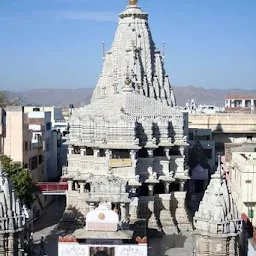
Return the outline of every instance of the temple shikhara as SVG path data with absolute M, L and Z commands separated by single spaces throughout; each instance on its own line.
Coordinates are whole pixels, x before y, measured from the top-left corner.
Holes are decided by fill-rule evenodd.
M 119 15 L 119 22 L 113 45 L 104 58 L 103 69 L 96 87 L 90 104 L 75 111 L 70 121 L 68 165 L 62 178 L 68 180 L 69 188 L 67 195 L 67 209 L 75 209 L 85 215 L 102 202 L 109 202 L 112 208 L 117 208 L 122 221 L 133 221 L 139 218 L 144 218 L 153 226 L 179 225 L 187 228 L 189 223 L 184 205 L 185 201 L 184 183 L 188 178 L 188 172 L 186 168 L 187 136 L 187 114 L 182 112 L 176 107 L 175 96 L 167 74 L 164 68 L 163 58 L 153 42 L 148 20 L 148 15 L 137 5 L 137 1 L 130 1 L 125 11 Z

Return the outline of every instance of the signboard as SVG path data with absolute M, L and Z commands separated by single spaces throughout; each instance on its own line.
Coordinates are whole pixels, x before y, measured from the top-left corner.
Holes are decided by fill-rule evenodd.
M 110 167 L 114 168 L 123 167 L 131 167 L 132 165 L 132 160 L 128 158 L 129 159 L 111 159 L 110 162 Z
M 131 244 L 123 245 L 96 245 L 80 244 L 76 242 L 59 242 L 58 245 L 58 256 L 95 256 L 97 252 L 104 252 L 107 254 L 105 255 L 114 256 L 147 256 L 147 244 L 135 245 L 129 245 Z

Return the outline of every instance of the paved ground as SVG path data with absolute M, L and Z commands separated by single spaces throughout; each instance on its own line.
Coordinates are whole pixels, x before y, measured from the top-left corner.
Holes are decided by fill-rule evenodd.
M 56 256 L 59 254 L 57 252 L 58 236 L 63 235 L 64 231 L 58 230 L 55 229 L 62 216 L 65 206 L 65 197 L 59 196 L 47 209 L 44 214 L 34 225 L 34 243 L 36 244 L 35 251 L 35 255 L 44 255 L 39 253 L 40 251 L 40 242 L 42 235 L 45 240 L 45 255 L 50 256 Z M 165 230 L 166 234 L 161 238 L 157 238 L 149 240 L 149 256 L 191 256 L 193 249 L 193 239 L 189 233 L 177 234 L 176 230 Z
M 63 232 L 59 231 L 56 231 L 55 229 L 57 225 L 61 218 L 65 208 L 65 198 L 64 196 L 60 196 L 56 198 L 56 200 L 50 205 L 49 205 L 45 211 L 45 214 L 35 223 L 34 224 L 34 233 L 33 238 L 35 246 L 35 255 L 39 255 L 40 249 L 40 245 L 41 237 L 44 237 L 45 253 L 48 256 L 57 256 L 58 254 L 57 246 L 58 244 L 58 237 Z
M 165 234 L 162 238 L 158 238 L 152 239 L 149 242 L 149 256 L 192 256 L 193 248 L 193 239 L 191 235 L 192 234 L 188 232 L 180 234 L 177 234 L 176 230 L 165 230 Z

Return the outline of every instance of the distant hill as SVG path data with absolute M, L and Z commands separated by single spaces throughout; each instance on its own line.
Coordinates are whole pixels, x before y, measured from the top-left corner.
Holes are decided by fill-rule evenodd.
M 27 90 L 20 92 L 16 93 L 10 92 L 8 93 L 12 98 L 18 96 L 21 100 L 22 104 L 27 105 L 33 105 L 56 106 L 68 106 L 69 104 L 73 104 L 76 106 L 81 106 L 89 103 L 94 89 L 88 88 L 84 88 L 82 89 L 35 89 Z M 178 105 L 182 106 L 191 99 L 195 99 L 198 104 L 213 104 L 219 106 L 224 106 L 224 99 L 225 95 L 230 94 L 256 94 L 256 90 L 229 89 L 222 90 L 218 89 L 206 89 L 198 87 L 188 86 L 186 87 L 175 87 L 174 90 L 176 97 Z

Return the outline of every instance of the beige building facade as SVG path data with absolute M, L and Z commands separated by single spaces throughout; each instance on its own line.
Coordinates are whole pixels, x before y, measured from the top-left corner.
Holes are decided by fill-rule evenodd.
M 256 142 L 256 114 L 250 114 L 242 113 L 244 114 L 226 113 L 218 113 L 214 114 L 189 114 L 189 128 L 206 129 L 212 129 L 212 138 L 215 142 L 216 146 L 216 154 L 224 154 L 225 149 L 224 148 L 225 143 L 251 143 Z
M 230 185 L 233 197 L 237 204 L 239 213 L 245 213 L 250 219 L 255 226 L 256 222 L 256 152 L 232 152 L 232 159 L 229 165 L 230 181 Z

